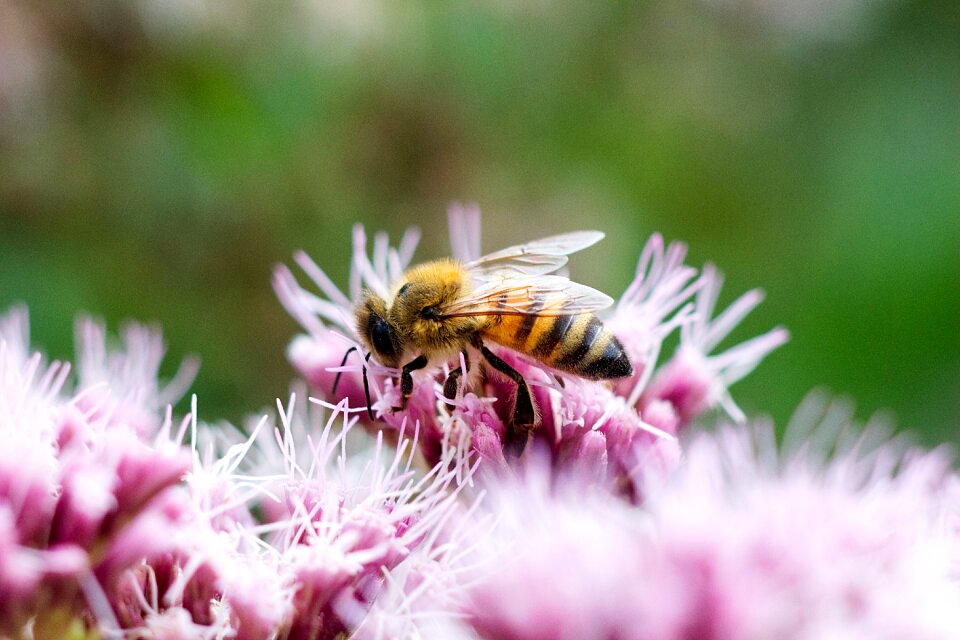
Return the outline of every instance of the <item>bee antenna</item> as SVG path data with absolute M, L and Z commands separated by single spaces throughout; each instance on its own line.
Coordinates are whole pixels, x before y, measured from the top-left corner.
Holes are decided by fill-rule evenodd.
M 357 351 L 357 347 L 353 346 L 348 349 L 344 355 L 340 365 L 341 369 L 344 366 L 349 356 L 352 352 Z M 333 385 L 331 394 L 335 396 L 337 387 L 339 383 L 343 370 L 337 372 Z
M 370 420 L 373 421 L 375 420 L 372 409 L 366 364 L 362 368 L 362 374 L 365 394 L 367 402 L 367 412 Z M 364 362 L 369 362 L 372 352 L 366 354 Z

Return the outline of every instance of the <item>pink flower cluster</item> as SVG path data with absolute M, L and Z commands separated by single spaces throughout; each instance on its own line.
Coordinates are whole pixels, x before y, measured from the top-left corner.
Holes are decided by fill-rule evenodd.
M 699 271 L 683 264 L 686 249 L 653 236 L 643 250 L 635 279 L 606 320 L 632 358 L 634 376 L 612 383 L 561 375 L 504 348 L 496 351 L 530 382 L 542 422 L 520 460 L 503 456 L 503 440 L 514 392 L 510 383 L 492 376 L 476 388 L 465 383 L 453 407 L 443 400 L 444 369 L 419 371 L 407 410 L 395 411 L 400 395 L 395 371 L 346 350 L 359 346 L 351 309 L 365 287 L 385 294 L 411 261 L 418 235 L 410 231 L 396 250 L 380 235 L 368 257 L 363 230 L 356 230 L 349 296 L 341 292 L 304 253 L 296 259 L 324 295 L 309 292 L 282 266 L 273 281 L 282 301 L 307 331 L 290 344 L 290 358 L 319 397 L 311 398 L 299 386 L 273 416 L 251 419 L 244 429 L 199 423 L 195 397 L 190 414 L 174 421 L 171 405 L 186 393 L 197 366 L 189 360 L 168 384 L 157 378 L 164 344 L 157 330 L 131 324 L 113 344 L 99 323 L 79 320 L 77 370 L 30 351 L 25 311 L 16 309 L 0 319 L 0 638 L 334 639 L 692 640 L 947 639 L 960 637 L 960 484 L 946 452 L 911 449 L 877 425 L 856 426 L 848 406 L 812 393 L 777 446 L 772 426 L 745 419 L 728 390 L 788 337 L 781 328 L 717 353 L 717 346 L 761 298 L 751 291 L 715 314 L 721 276 L 710 265 Z M 456 207 L 451 213 L 453 254 L 462 260 L 479 256 L 479 213 Z M 698 428 L 716 407 L 729 417 L 713 432 Z M 676 332 L 679 346 L 661 362 L 662 345 Z M 373 417 L 368 415 L 365 367 Z
M 489 507 L 497 512 L 500 524 L 471 560 L 475 567 L 458 601 L 466 621 L 452 637 L 533 639 L 597 638 L 673 640 L 869 638 L 875 640 L 956 638 L 960 629 L 960 547 L 957 540 L 957 481 L 943 452 L 906 451 L 888 442 L 872 450 L 841 444 L 829 462 L 809 450 L 777 454 L 769 426 L 754 425 L 698 435 L 685 450 L 684 463 L 668 478 L 653 476 L 642 509 L 612 498 L 572 475 L 551 481 L 542 464 L 528 467 L 521 483 L 501 481 L 490 488 Z M 815 438 L 820 425 L 805 431 Z
M 727 389 L 751 371 L 771 351 L 786 342 L 789 334 L 781 327 L 718 354 L 713 353 L 720 342 L 763 298 L 758 290 L 748 292 L 719 314 L 714 313 L 723 277 L 709 264 L 700 272 L 684 264 L 686 246 L 678 242 L 665 246 L 661 236 L 653 235 L 642 250 L 635 277 L 606 322 L 623 344 L 634 367 L 634 375 L 610 385 L 558 374 L 530 358 L 507 349 L 489 345 L 531 385 L 542 421 L 535 433 L 536 445 L 549 450 L 554 467 L 581 466 L 597 477 L 633 491 L 639 470 L 651 463 L 668 469 L 678 459 L 677 433 L 708 410 L 719 406 L 738 422 L 745 419 Z M 442 385 L 447 371 L 426 371 L 415 374 L 417 385 L 405 411 L 393 410 L 401 403 L 396 371 L 375 363 L 343 362 L 344 353 L 352 347 L 363 353 L 352 310 L 367 288 L 389 300 L 391 286 L 410 263 L 420 234 L 409 230 L 395 250 L 384 233 L 376 235 L 370 256 L 364 231 L 357 226 L 354 235 L 349 295 L 343 293 L 305 253 L 298 253 L 295 259 L 323 295 L 319 296 L 301 287 L 288 269 L 282 266 L 275 271 L 274 286 L 282 303 L 307 331 L 290 344 L 289 356 L 294 365 L 317 393 L 329 398 L 339 374 L 338 399 L 347 398 L 350 408 L 366 408 L 368 395 L 362 377 L 365 368 L 375 421 L 360 417 L 372 429 L 418 423 L 422 433 L 421 447 L 427 460 L 435 463 L 439 451 L 466 432 L 469 448 L 491 467 L 506 469 L 502 445 L 515 391 L 512 381 L 492 376 L 483 389 L 469 389 L 451 412 L 442 400 Z M 479 258 L 480 218 L 478 209 L 455 206 L 449 211 L 452 256 L 464 262 Z M 664 340 L 679 330 L 681 342 L 673 357 L 658 365 Z
M 148 351 L 139 350 L 128 358 L 119 351 L 108 362 L 102 347 L 102 330 L 90 320 L 81 320 L 84 384 L 70 393 L 65 390 L 70 365 L 56 362 L 46 365 L 39 354 L 29 354 L 26 312 L 17 308 L 0 321 L 0 486 L 0 635 L 16 635 L 30 621 L 37 637 L 58 637 L 64 624 L 86 611 L 111 618 L 111 611 L 101 607 L 105 590 L 145 557 L 165 552 L 170 544 L 163 531 L 175 527 L 183 515 L 176 486 L 191 462 L 187 452 L 167 445 L 171 426 L 170 413 L 150 415 L 150 440 L 137 431 L 147 427 L 142 415 L 127 423 L 130 406 L 139 411 L 157 401 L 156 368 L 130 366 L 122 382 L 112 379 L 111 365 L 123 360 L 131 365 Z M 138 327 L 127 332 L 128 342 L 150 334 Z M 144 381 L 140 396 L 132 403 L 126 392 Z
M 459 507 L 458 494 L 474 471 L 450 449 L 430 472 L 414 468 L 415 428 L 394 438 L 395 446 L 385 446 L 382 435 L 348 456 L 346 442 L 356 421 L 339 406 L 309 407 L 294 394 L 286 406 L 278 405 L 279 425 L 270 430 L 264 417 L 246 438 L 233 429 L 198 426 L 195 412 L 174 426 L 169 407 L 161 409 L 163 399 L 176 400 L 174 389 L 183 389 L 192 373 L 192 363 L 163 388 L 156 378 L 164 347 L 158 332 L 139 326 L 126 327 L 121 349 L 109 349 L 102 326 L 84 318 L 78 324 L 80 370 L 76 386 L 70 385 L 68 364 L 45 364 L 40 353 L 29 354 L 26 313 L 18 308 L 0 321 L 0 604 L 0 637 L 60 638 L 88 626 L 104 637 L 157 638 L 331 638 L 357 626 L 383 587 L 383 573 L 403 566 L 412 552 L 438 543 L 437 525 Z

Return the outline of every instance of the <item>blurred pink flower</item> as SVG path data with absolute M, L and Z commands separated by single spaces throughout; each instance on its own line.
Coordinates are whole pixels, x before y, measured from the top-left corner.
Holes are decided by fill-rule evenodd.
M 0 584 L 8 612 L 0 632 L 13 634 L 31 618 L 39 635 L 62 633 L 61 626 L 87 607 L 94 617 L 112 618 L 112 613 L 95 599 L 112 585 L 124 571 L 167 548 L 180 514 L 169 493 L 190 465 L 187 451 L 149 445 L 128 421 L 111 419 L 118 414 L 88 405 L 90 387 L 73 393 L 67 385 L 69 366 L 54 362 L 45 366 L 41 353 L 30 354 L 26 312 L 17 308 L 0 320 L 0 436 L 5 444 L 0 450 L 0 514 L 4 562 L 0 564 Z M 111 383 L 123 389 L 157 388 L 155 356 L 155 344 L 129 342 L 125 353 L 107 351 L 102 332 L 88 339 L 85 348 L 115 363 L 151 362 L 152 371 L 136 377 L 131 370 L 117 376 L 124 381 L 105 380 L 96 384 L 109 392 Z M 171 419 L 144 396 L 134 394 L 146 404 L 137 408 L 137 415 L 150 415 L 151 432 L 159 432 Z
M 75 403 L 92 421 L 102 417 L 106 425 L 124 424 L 144 438 L 154 435 L 162 424 L 164 409 L 179 400 L 191 385 L 199 367 L 199 360 L 191 357 L 183 361 L 173 379 L 161 387 L 158 371 L 166 349 L 159 329 L 128 322 L 121 330 L 121 348 L 109 348 L 105 325 L 89 317 L 81 317 L 76 321 L 77 365 L 76 372 L 79 390 Z
M 683 463 L 671 474 L 652 477 L 642 507 L 615 500 L 572 477 L 551 480 L 541 461 L 528 467 L 520 480 L 491 483 L 484 508 L 497 515 L 497 525 L 488 541 L 474 552 L 474 573 L 464 583 L 466 625 L 482 638 L 576 638 L 697 639 L 953 638 L 960 627 L 960 541 L 947 522 L 957 523 L 957 479 L 944 452 L 905 451 L 893 441 L 868 448 L 863 437 L 846 442 L 854 428 L 844 424 L 838 437 L 819 433 L 832 425 L 801 425 L 808 445 L 778 454 L 769 426 L 725 428 L 714 434 L 701 434 L 687 449 Z M 799 413 L 831 415 L 831 405 L 814 395 Z
M 651 623 L 663 624 L 662 617 L 670 616 L 657 592 L 667 586 L 644 580 L 646 547 L 649 536 L 643 513 L 601 490 L 567 476 L 562 482 L 552 478 L 545 459 L 530 463 L 517 481 L 491 482 L 489 497 L 481 507 L 496 515 L 497 522 L 491 534 L 475 550 L 461 605 L 466 624 L 482 638 L 540 639 L 641 638 Z

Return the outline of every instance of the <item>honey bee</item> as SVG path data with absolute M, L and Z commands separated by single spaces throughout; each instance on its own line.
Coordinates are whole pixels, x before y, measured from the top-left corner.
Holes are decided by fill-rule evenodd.
M 592 312 L 610 305 L 613 300 L 599 291 L 552 273 L 566 264 L 568 255 L 590 246 L 604 238 L 602 232 L 582 231 L 555 236 L 508 248 L 466 263 L 446 258 L 411 267 L 394 286 L 388 300 L 367 289 L 355 311 L 356 326 L 364 346 L 384 365 L 400 369 L 401 411 L 413 392 L 413 371 L 451 360 L 462 353 L 468 369 L 470 350 L 478 353 L 489 366 L 506 376 L 518 386 L 504 447 L 507 452 L 519 457 L 538 418 L 531 392 L 522 375 L 485 345 L 489 341 L 516 351 L 559 371 L 594 380 L 618 378 L 633 375 L 632 366 L 619 340 Z M 458 367 L 451 371 L 444 384 L 444 396 L 451 401 L 455 398 L 463 371 Z

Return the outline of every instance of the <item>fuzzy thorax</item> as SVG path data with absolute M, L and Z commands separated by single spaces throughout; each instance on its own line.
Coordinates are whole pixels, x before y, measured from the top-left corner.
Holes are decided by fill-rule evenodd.
M 482 317 L 441 318 L 438 310 L 469 294 L 472 289 L 468 273 L 459 262 L 448 258 L 422 264 L 410 269 L 396 286 L 393 302 L 388 313 L 388 320 L 395 327 L 405 346 L 418 348 L 429 357 L 441 353 L 455 352 L 466 344 L 472 335 L 481 329 L 486 319 Z

